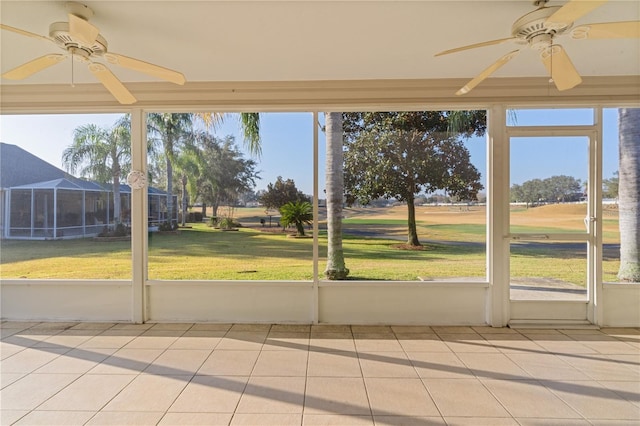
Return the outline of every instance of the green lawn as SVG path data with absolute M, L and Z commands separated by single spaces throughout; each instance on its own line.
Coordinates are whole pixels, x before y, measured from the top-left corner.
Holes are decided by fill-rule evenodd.
M 287 238 L 283 233 L 265 232 L 259 228 L 243 228 L 238 231 L 223 232 L 198 224 L 177 234 L 154 233 L 151 237 L 148 267 L 150 279 L 222 280 L 312 280 L 312 239 Z M 398 249 L 402 241 L 345 235 L 344 248 L 347 266 L 351 271 L 351 279 L 374 280 L 415 280 L 422 278 L 475 277 L 480 279 L 485 276 L 486 260 L 484 242 L 484 225 L 421 225 L 418 233 L 426 239 L 454 241 L 448 244 L 426 243 L 423 251 Z M 130 279 L 131 275 L 130 242 L 97 242 L 89 239 L 50 241 L 2 241 L 0 272 L 4 278 Z M 514 273 L 553 276 L 578 284 L 584 284 L 585 254 L 569 250 L 535 249 L 515 249 L 511 259 Z M 606 259 L 604 266 L 606 275 L 614 276 L 617 269 L 617 259 Z M 326 233 L 320 233 L 320 272 L 324 267 L 322 260 L 326 255 Z M 466 244 L 459 241 L 480 243 Z
M 407 223 L 407 219 L 376 219 L 354 218 L 345 218 L 343 221 L 343 225 L 373 225 L 378 226 L 385 225 L 400 226 L 406 229 Z

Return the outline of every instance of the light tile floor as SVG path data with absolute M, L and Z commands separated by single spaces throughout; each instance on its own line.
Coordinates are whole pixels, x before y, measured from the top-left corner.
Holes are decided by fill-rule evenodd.
M 486 327 L 464 327 L 296 325 L 40 323 L 1 322 L 1 425 L 279 425 L 640 425 L 640 329 L 567 330 L 497 329 Z

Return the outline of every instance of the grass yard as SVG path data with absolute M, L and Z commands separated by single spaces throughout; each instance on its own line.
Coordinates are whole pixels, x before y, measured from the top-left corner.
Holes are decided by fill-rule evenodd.
M 287 238 L 284 234 L 267 233 L 253 228 L 243 228 L 237 231 L 222 231 L 210 228 L 202 224 L 197 224 L 191 229 L 181 230 L 179 235 L 152 234 L 148 264 L 150 279 L 243 280 L 305 280 L 312 279 L 312 239 Z
M 131 251 L 129 242 L 96 242 L 91 239 L 77 239 L 75 240 L 40 241 L 1 240 L 0 263 L 0 277 L 5 278 L 25 278 L 29 279 L 46 278 L 91 279 L 131 279 Z
M 484 207 L 417 207 L 418 233 L 425 246 L 424 251 L 398 249 L 406 235 L 406 207 L 345 209 L 344 225 L 344 252 L 351 279 L 374 280 L 407 280 L 447 278 L 483 279 L 486 273 L 485 239 L 486 235 L 486 212 Z M 217 280 L 312 280 L 312 239 L 288 238 L 275 227 L 261 228 L 259 220 L 265 216 L 261 209 L 236 209 L 236 216 L 240 222 L 250 226 L 236 231 L 225 232 L 197 224 L 176 234 L 153 233 L 149 243 L 148 274 L 150 279 Z M 1 242 L 0 271 L 2 278 L 131 279 L 130 242 L 97 242 L 91 239 L 80 240 L 32 241 L 5 240 Z M 513 245 L 511 260 L 513 276 L 551 276 L 582 285 L 585 279 L 586 256 L 583 251 L 568 248 L 554 249 L 537 246 Z M 511 215 L 512 232 L 584 232 L 583 219 L 586 213 L 585 205 L 557 205 L 532 208 L 514 208 Z M 617 242 L 617 215 L 609 211 L 604 223 L 605 243 Z M 615 253 L 605 253 L 604 272 L 606 280 L 614 281 L 619 263 Z M 326 231 L 320 231 L 320 272 L 325 266 L 322 260 L 326 255 Z

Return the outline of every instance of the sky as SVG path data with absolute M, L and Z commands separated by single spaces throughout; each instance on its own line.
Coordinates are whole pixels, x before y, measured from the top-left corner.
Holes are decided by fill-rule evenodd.
M 313 117 L 311 113 L 263 113 L 261 119 L 262 156 L 257 159 L 260 178 L 255 190 L 265 189 L 268 183 L 274 182 L 278 176 L 295 181 L 297 187 L 307 194 L 313 194 Z M 61 162 L 62 151 L 72 143 L 74 129 L 78 126 L 91 123 L 107 127 L 112 126 L 120 115 L 114 114 L 70 115 L 0 115 L 0 141 L 19 146 L 55 166 L 63 169 Z M 548 138 L 542 139 L 518 138 L 511 143 L 511 183 L 521 183 L 532 178 L 544 178 L 562 174 L 572 176 L 585 181 L 587 176 L 587 138 Z M 591 124 L 593 115 L 591 110 L 555 110 L 518 110 L 513 117 L 518 125 L 570 124 Z M 604 137 L 603 178 L 610 178 L 617 169 L 617 109 L 606 109 L 604 115 Z M 479 169 L 486 187 L 486 143 L 484 138 L 473 138 L 465 141 L 474 165 Z M 213 131 L 216 136 L 234 135 L 238 145 L 242 148 L 243 140 L 237 115 L 230 115 Z M 324 133 L 319 131 L 319 190 L 321 195 L 324 188 Z M 321 125 L 324 117 L 320 114 Z

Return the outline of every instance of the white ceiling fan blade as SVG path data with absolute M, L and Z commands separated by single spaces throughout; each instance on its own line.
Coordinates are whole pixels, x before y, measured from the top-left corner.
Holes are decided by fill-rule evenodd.
M 27 31 L 17 28 L 9 26 L 4 24 L 0 24 L 0 29 L 6 30 L 9 31 L 25 36 L 43 40 L 47 41 L 51 41 L 50 39 L 44 36 Z
M 456 95 L 463 95 L 469 92 L 484 80 L 516 56 L 519 52 L 519 50 L 515 50 L 505 55 L 484 70 L 477 76 L 466 84 L 466 85 L 456 92 Z
M 107 62 L 150 75 L 182 86 L 185 82 L 185 78 L 183 74 L 179 72 L 153 64 L 149 63 L 122 55 L 113 53 L 107 53 L 103 56 Z
M 546 25 L 550 26 L 555 23 L 560 24 L 569 24 L 589 13 L 593 10 L 608 2 L 608 0 L 571 0 L 550 16 L 545 22 Z
M 582 25 L 573 29 L 570 34 L 573 39 L 603 39 L 626 38 L 640 38 L 640 21 L 627 21 L 625 22 L 620 22 L 598 23 Z
M 136 102 L 136 99 L 115 75 L 104 65 L 97 63 L 90 63 L 88 68 L 113 96 L 122 104 L 132 104 Z
M 440 52 L 433 56 L 440 56 L 458 52 L 461 51 L 478 48 L 487 46 L 500 44 L 509 41 L 516 40 L 516 38 L 510 37 L 511 38 L 498 39 L 474 44 L 460 47 Z
M 12 80 L 21 80 L 58 63 L 66 59 L 66 55 L 62 54 L 49 54 L 28 62 L 9 71 L 3 74 L 1 77 Z
M 541 59 L 545 66 L 558 90 L 562 91 L 570 89 L 576 86 L 582 82 L 581 78 L 575 67 L 566 52 L 561 45 L 553 45 L 542 51 L 540 55 Z
M 87 46 L 91 46 L 95 43 L 96 39 L 99 34 L 99 29 L 87 21 L 73 14 L 68 14 L 69 24 L 69 32 L 71 36 L 77 39 Z

